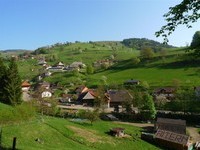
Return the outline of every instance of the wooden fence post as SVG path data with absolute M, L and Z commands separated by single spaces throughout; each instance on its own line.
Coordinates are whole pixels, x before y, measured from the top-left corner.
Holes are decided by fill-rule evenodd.
M 2 139 L 2 129 L 0 127 L 0 147 L 1 149 Z
M 13 143 L 12 150 L 16 150 L 16 139 L 18 138 L 14 137 L 13 139 Z

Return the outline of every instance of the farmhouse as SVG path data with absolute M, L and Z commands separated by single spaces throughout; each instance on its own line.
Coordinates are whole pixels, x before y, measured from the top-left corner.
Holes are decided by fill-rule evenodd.
M 153 95 L 155 99 L 156 100 L 160 98 L 163 98 L 167 100 L 172 100 L 174 98 L 174 94 L 176 90 L 175 89 L 175 88 L 170 87 L 167 87 L 163 88 L 158 88 L 154 90 Z
M 118 107 L 118 106 L 123 104 L 125 101 L 132 100 L 133 96 L 126 90 L 108 90 L 106 96 L 107 94 L 108 100 L 108 107 Z
M 71 63 L 69 67 L 72 68 L 78 69 L 86 67 L 86 65 L 81 62 L 73 62 L 72 65 Z
M 22 87 L 22 91 L 28 91 L 30 89 L 31 85 L 31 84 L 27 82 L 29 81 L 23 81 L 21 87 Z
M 87 106 L 94 106 L 94 101 L 97 96 L 95 92 L 93 91 L 95 90 L 89 90 L 80 94 L 77 100 L 79 103 Z

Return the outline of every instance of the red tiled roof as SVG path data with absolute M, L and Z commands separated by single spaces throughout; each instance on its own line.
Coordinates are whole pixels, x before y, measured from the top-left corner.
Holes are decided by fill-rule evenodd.
M 20 86 L 25 87 L 30 87 L 32 85 L 30 84 L 26 81 L 22 82 L 22 85 Z

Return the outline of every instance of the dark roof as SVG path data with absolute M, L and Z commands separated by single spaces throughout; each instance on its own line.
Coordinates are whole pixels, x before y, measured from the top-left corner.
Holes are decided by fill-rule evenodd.
M 132 99 L 132 95 L 126 90 L 109 90 L 108 89 L 107 94 L 109 97 L 111 102 L 124 102 L 124 101 Z
M 124 82 L 126 84 L 136 84 L 140 82 L 139 80 L 138 80 L 131 79 Z
M 162 130 L 158 130 L 155 135 L 155 138 L 165 140 L 163 141 L 168 141 L 173 143 L 177 143 L 182 145 L 186 145 L 187 144 L 189 140 L 189 136 L 181 134 L 180 134 L 173 132 Z
M 164 93 L 168 94 L 173 93 L 175 92 L 175 88 L 171 87 L 166 87 L 162 88 L 158 88 L 154 90 L 154 93 Z
M 118 133 L 116 132 L 119 132 L 126 130 L 123 128 L 113 128 L 111 129 L 110 130 L 110 131 Z
M 177 119 L 161 118 L 157 118 L 157 122 L 158 124 L 161 123 L 168 124 L 181 125 L 186 126 L 186 121 L 185 120 Z
M 186 122 L 185 120 L 175 119 L 162 118 L 158 118 L 156 123 L 155 125 L 155 129 L 157 130 L 161 129 L 159 130 L 165 130 L 173 132 L 180 134 L 186 134 Z

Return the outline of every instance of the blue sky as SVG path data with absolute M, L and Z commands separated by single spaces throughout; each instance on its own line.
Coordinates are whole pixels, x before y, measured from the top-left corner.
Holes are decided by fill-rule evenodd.
M 54 44 L 58 42 L 63 42 L 70 41 L 68 42 L 80 41 L 84 42 L 89 41 L 104 41 L 109 40 L 120 41 L 126 38 L 147 38 L 162 42 L 162 38 L 155 38 L 155 32 L 159 30 L 161 26 L 165 24 L 163 14 L 167 12 L 169 7 L 178 4 L 182 0 L 0 0 L 0 50 L 11 49 L 16 49 L 20 48 L 33 50 L 39 47 Z M 200 23 L 194 24 L 192 29 L 188 29 L 185 27 L 178 28 L 169 38 L 170 42 L 168 43 L 177 46 L 184 46 L 190 43 L 195 32 L 195 31 L 200 30 Z

